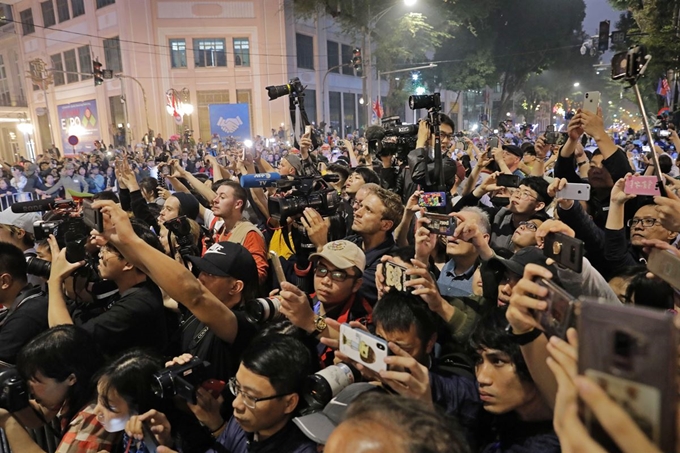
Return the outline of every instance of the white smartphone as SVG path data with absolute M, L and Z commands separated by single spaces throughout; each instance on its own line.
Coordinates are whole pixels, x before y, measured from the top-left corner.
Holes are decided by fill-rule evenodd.
M 384 361 L 384 358 L 391 354 L 388 345 L 387 341 L 362 330 L 352 328 L 347 324 L 341 324 L 340 328 L 339 351 L 354 361 L 363 365 L 376 372 L 387 371 L 387 365 Z
M 579 200 L 588 201 L 590 198 L 590 184 L 572 183 L 567 183 L 562 190 L 556 192 L 556 198 L 561 198 L 567 200 Z
M 586 111 L 597 114 L 597 110 L 599 106 L 601 97 L 601 93 L 598 91 L 593 91 L 591 92 L 586 92 L 584 96 L 583 110 Z

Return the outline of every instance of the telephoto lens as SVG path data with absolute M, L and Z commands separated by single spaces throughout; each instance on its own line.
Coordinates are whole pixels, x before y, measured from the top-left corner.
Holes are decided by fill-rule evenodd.
M 307 404 L 304 413 L 310 413 L 321 410 L 338 394 L 352 383 L 359 382 L 361 378 L 361 374 L 355 367 L 347 363 L 342 362 L 325 368 L 312 375 L 308 376 L 305 383 L 304 399 Z
M 258 298 L 244 303 L 244 310 L 247 318 L 251 323 L 260 324 L 264 324 L 269 322 L 278 320 L 283 318 L 283 316 L 280 312 L 280 299 L 277 297 L 267 297 L 265 298 Z
M 47 279 L 49 279 L 51 268 L 51 262 L 33 256 L 27 258 L 27 274 L 33 275 Z
M 414 110 L 421 109 L 430 109 L 434 108 L 438 110 L 442 107 L 441 106 L 440 93 L 436 93 L 429 95 L 413 95 L 409 97 L 409 105 L 410 109 Z

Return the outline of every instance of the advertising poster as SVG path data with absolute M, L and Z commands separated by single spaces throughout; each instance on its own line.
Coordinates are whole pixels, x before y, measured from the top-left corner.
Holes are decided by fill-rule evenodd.
M 252 137 L 249 112 L 249 105 L 244 103 L 239 104 L 213 104 L 209 105 L 210 130 L 212 135 L 216 134 L 221 138 L 232 136 L 241 141 Z
M 61 139 L 61 149 L 64 154 L 72 154 L 74 151 L 74 147 L 68 143 L 68 137 L 72 135 L 77 136 L 79 141 L 75 148 L 75 153 L 90 151 L 94 149 L 93 142 L 101 138 L 100 123 L 95 99 L 85 101 L 57 106 L 59 120 Z

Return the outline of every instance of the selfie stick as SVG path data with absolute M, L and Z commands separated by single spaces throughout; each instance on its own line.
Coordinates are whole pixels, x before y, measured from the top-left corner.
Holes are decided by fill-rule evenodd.
M 658 181 L 658 186 L 661 196 L 667 197 L 665 185 L 665 180 L 660 168 L 658 155 L 654 146 L 652 131 L 651 130 L 643 101 L 637 82 L 644 73 L 651 59 L 650 54 L 645 56 L 646 61 L 637 74 L 628 79 L 635 93 L 638 104 L 642 117 L 644 128 L 651 146 L 653 160 L 654 160 L 655 171 Z

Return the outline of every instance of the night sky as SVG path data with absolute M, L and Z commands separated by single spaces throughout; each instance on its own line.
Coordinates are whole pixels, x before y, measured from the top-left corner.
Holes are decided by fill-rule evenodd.
M 586 8 L 586 16 L 583 25 L 584 30 L 591 35 L 597 34 L 599 27 L 599 22 L 603 20 L 611 20 L 610 28 L 611 32 L 615 30 L 615 24 L 621 12 L 613 9 L 607 0 L 585 0 Z

